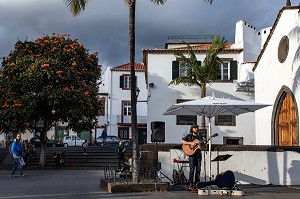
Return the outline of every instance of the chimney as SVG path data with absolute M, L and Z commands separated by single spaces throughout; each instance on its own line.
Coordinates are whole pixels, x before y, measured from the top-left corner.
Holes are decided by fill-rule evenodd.
M 291 6 L 291 2 L 292 1 L 288 0 L 286 2 L 286 7 Z

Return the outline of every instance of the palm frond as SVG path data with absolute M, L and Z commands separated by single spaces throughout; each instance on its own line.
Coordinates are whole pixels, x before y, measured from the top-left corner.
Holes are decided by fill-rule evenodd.
M 178 77 L 172 80 L 169 84 L 170 85 L 172 84 L 177 85 L 182 84 L 186 86 L 198 85 L 199 86 L 198 82 L 195 80 L 196 79 L 192 77 L 194 76 L 180 76 L 182 77 Z
M 65 3 L 67 7 L 72 13 L 75 16 L 79 15 L 80 13 L 84 11 L 88 2 L 88 0 L 64 0 Z
M 157 5 L 162 4 L 160 5 L 166 4 L 164 3 L 168 0 L 151 0 L 151 2 L 157 4 Z
M 183 65 L 189 65 L 190 63 L 190 59 L 183 54 L 182 52 L 179 52 L 175 54 L 175 57 L 179 60 L 185 64 Z
M 213 0 L 203 0 L 205 1 L 211 4 L 212 4 Z
M 204 68 L 206 69 L 207 77 L 209 80 L 213 79 L 216 73 L 219 69 L 220 65 L 222 62 L 222 61 L 218 56 L 218 54 L 222 52 L 225 48 L 227 43 L 227 41 L 224 36 L 222 39 L 220 35 L 216 35 L 218 36 L 214 37 L 211 45 L 207 52 L 206 56 L 204 60 Z

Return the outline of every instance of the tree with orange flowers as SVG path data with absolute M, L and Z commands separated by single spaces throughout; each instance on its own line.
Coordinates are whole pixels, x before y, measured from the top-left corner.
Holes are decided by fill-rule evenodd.
M 101 69 L 98 65 L 98 58 L 97 53 L 90 54 L 86 48 L 75 39 L 71 39 L 69 35 L 62 35 L 54 33 L 51 37 L 47 35 L 34 41 L 17 41 L 14 48 L 7 57 L 2 58 L 2 71 L 0 75 L 0 129 L 2 132 L 13 131 L 35 130 L 36 122 L 43 122 L 43 127 L 41 131 L 41 147 L 40 166 L 44 168 L 46 161 L 46 151 L 47 132 L 51 127 L 59 122 L 63 122 L 68 123 L 68 127 L 79 132 L 92 129 L 96 125 L 97 117 L 101 106 L 97 99 L 98 91 L 98 82 L 100 79 Z

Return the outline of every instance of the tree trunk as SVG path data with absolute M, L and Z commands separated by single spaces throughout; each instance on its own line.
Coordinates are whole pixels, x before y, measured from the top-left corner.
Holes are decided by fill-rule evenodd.
M 138 151 L 138 147 L 137 140 L 138 142 L 137 125 L 137 117 L 136 102 L 137 104 L 136 87 L 135 66 L 135 16 L 136 0 L 132 0 L 130 4 L 129 5 L 129 52 L 131 73 L 131 116 L 132 144 L 132 150 L 133 168 L 132 177 L 133 183 L 137 183 L 139 180 L 139 166 Z
M 41 167 L 45 167 L 47 159 L 46 161 L 46 147 L 48 126 L 49 126 L 49 121 L 47 120 L 44 121 L 44 126 L 42 130 L 40 138 L 41 144 L 40 160 L 39 165 Z
M 206 83 L 201 83 L 201 98 L 206 97 Z M 201 125 L 202 129 L 205 129 L 206 126 L 205 117 L 203 114 L 201 117 Z
M 41 167 L 45 167 L 46 161 L 46 145 L 47 131 L 44 131 L 44 127 L 41 133 L 40 139 L 41 143 L 40 154 L 40 159 L 39 166 Z

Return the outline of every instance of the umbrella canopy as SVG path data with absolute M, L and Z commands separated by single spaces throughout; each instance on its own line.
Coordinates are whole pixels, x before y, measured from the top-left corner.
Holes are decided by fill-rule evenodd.
M 253 112 L 259 109 L 269 106 L 270 105 L 263 104 L 247 101 L 235 100 L 219 98 L 209 96 L 196 100 L 188 101 L 181 103 L 175 104 L 171 106 L 165 111 L 163 115 L 199 115 L 197 116 L 203 115 L 209 118 L 219 115 L 239 115 L 244 113 Z
M 217 98 L 210 96 L 195 100 L 193 100 L 175 104 L 169 107 L 162 115 L 196 115 L 200 116 L 203 115 L 209 118 L 208 135 L 210 138 L 211 134 L 211 123 L 210 119 L 215 116 L 220 115 L 238 115 L 250 112 L 253 112 L 259 109 L 269 106 L 270 105 L 257 103 L 249 101 L 234 100 L 221 98 Z M 211 139 L 209 142 L 209 158 L 210 162 L 209 167 L 209 176 L 211 180 Z

